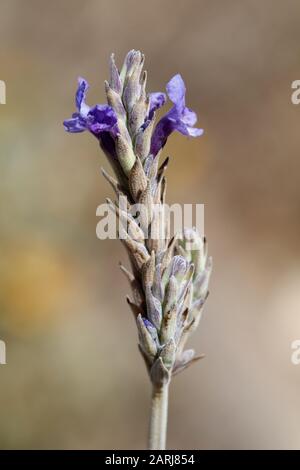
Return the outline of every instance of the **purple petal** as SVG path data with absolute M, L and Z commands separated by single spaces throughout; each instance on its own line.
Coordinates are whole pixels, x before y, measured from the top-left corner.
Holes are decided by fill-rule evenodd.
M 76 106 L 81 115 L 86 116 L 89 111 L 89 107 L 87 106 L 85 102 L 87 90 L 89 89 L 89 84 L 84 78 L 80 77 L 78 79 L 78 86 L 75 99 Z
M 196 137 L 200 136 L 204 133 L 204 129 L 200 128 L 198 128 L 188 127 L 188 133 L 187 135 L 192 137 Z
M 190 109 L 186 107 L 185 107 L 182 113 L 181 118 L 182 121 L 189 126 L 193 126 L 196 124 L 197 120 L 197 116 L 195 112 Z
M 203 129 L 198 129 L 191 126 L 189 126 L 182 120 L 178 120 L 174 126 L 174 129 L 172 130 L 176 130 L 182 134 L 188 136 L 195 137 L 199 136 L 203 134 Z
M 73 133 L 77 133 L 82 132 L 86 130 L 86 123 L 84 119 L 83 120 L 79 114 L 80 113 L 74 113 L 71 119 L 66 120 L 63 122 L 65 130 L 68 132 Z
M 97 105 L 90 109 L 87 118 L 87 126 L 91 132 L 97 135 L 102 132 L 109 131 L 115 131 L 115 126 L 117 122 L 117 118 L 114 111 L 110 106 L 106 105 Z
M 155 111 L 164 105 L 166 101 L 166 96 L 164 93 L 160 92 L 154 92 L 149 94 L 150 102 L 149 111 L 149 115 L 148 119 L 150 119 L 151 120 Z
M 185 106 L 185 98 L 186 88 L 183 80 L 180 74 L 177 74 L 167 83 L 166 88 L 169 98 L 175 105 L 179 112 L 183 110 Z

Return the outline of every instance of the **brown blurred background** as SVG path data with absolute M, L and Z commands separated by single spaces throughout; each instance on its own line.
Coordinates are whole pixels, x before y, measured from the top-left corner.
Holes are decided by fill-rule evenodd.
M 194 141 L 175 134 L 163 152 L 172 156 L 168 172 L 169 202 L 205 203 L 206 232 L 214 262 L 211 292 L 199 331 L 193 337 L 192 345 L 208 357 L 175 379 L 172 385 L 168 447 L 184 449 L 300 448 L 300 366 L 291 365 L 291 340 L 300 339 L 300 252 L 299 248 L 300 210 L 300 107 L 291 104 L 291 82 L 300 78 L 300 3 L 296 0 L 225 0 L 152 0 L 146 3 L 135 0 L 54 0 L 50 2 L 34 0 L 0 0 L 0 78 L 7 83 L 7 104 L 0 107 L 1 174 L 0 338 L 7 343 L 7 365 L 0 367 L 0 448 L 87 448 L 142 449 L 146 441 L 149 401 L 149 384 L 137 346 L 135 326 L 124 299 L 129 287 L 118 269 L 118 260 L 127 260 L 119 241 L 100 241 L 96 237 L 96 207 L 112 192 L 100 174 L 100 167 L 108 164 L 89 134 L 70 136 L 63 131 L 62 121 L 74 111 L 74 94 L 78 74 L 90 80 L 89 103 L 104 102 L 103 80 L 108 76 L 107 61 L 112 51 L 120 65 L 129 48 L 141 49 L 146 55 L 150 91 L 162 90 L 171 76 L 180 71 L 188 87 L 187 104 L 196 110 L 205 135 Z

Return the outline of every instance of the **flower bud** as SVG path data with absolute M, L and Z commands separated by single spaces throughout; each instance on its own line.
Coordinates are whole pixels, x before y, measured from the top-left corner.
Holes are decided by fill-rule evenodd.
M 122 85 L 118 70 L 116 66 L 114 58 L 114 54 L 111 54 L 110 61 L 110 85 L 111 87 L 116 93 L 121 94 L 122 90 Z
M 160 356 L 166 368 L 170 370 L 173 366 L 175 361 L 176 347 L 175 342 L 173 339 L 169 339 L 171 340 L 163 347 L 161 351 Z
M 106 80 L 105 82 L 105 89 L 108 103 L 114 110 L 118 119 L 126 119 L 126 112 L 124 108 L 120 94 L 117 93 L 110 85 Z
M 155 342 L 151 334 L 148 330 L 140 313 L 137 318 L 137 323 L 139 338 L 140 345 L 143 350 L 148 357 L 152 359 L 156 356 L 157 351 L 157 347 Z
M 121 134 L 117 134 L 115 141 L 117 155 L 120 163 L 125 174 L 128 176 L 130 172 L 134 165 L 136 157 L 135 156 L 131 146 L 128 143 L 122 136 Z

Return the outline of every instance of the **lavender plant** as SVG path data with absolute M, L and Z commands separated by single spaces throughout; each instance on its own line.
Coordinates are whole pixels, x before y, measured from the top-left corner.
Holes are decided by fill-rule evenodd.
M 168 394 L 171 378 L 202 357 L 190 349 L 185 349 L 187 339 L 198 325 L 208 293 L 208 286 L 211 269 L 211 260 L 207 255 L 206 240 L 195 229 L 187 228 L 171 237 L 169 231 L 169 214 L 163 210 L 166 198 L 166 180 L 165 173 L 169 159 L 165 159 L 160 166 L 159 157 L 169 137 L 175 130 L 186 136 L 199 137 L 204 131 L 195 127 L 197 115 L 185 105 L 186 88 L 182 78 L 178 73 L 166 85 L 167 94 L 159 92 L 146 93 L 147 72 L 143 71 L 144 55 L 132 49 L 127 55 L 121 70 L 117 69 L 113 54 L 110 60 L 110 78 L 105 87 L 108 104 L 88 106 L 86 102 L 86 94 L 89 87 L 86 80 L 79 78 L 75 101 L 77 110 L 64 124 L 66 131 L 73 133 L 88 131 L 96 137 L 114 172 L 114 177 L 102 170 L 104 176 L 112 187 L 118 198 L 116 202 L 108 201 L 125 232 L 121 239 L 128 253 L 131 270 L 120 264 L 121 269 L 127 278 L 132 290 L 132 298 L 126 297 L 134 316 L 138 332 L 139 349 L 147 368 L 152 385 L 152 400 L 149 436 L 149 449 L 164 449 L 166 441 Z M 174 105 L 156 124 L 156 112 L 167 102 L 167 96 Z M 132 208 L 138 203 L 142 208 L 138 218 Z M 121 195 L 127 202 L 125 210 L 119 202 Z

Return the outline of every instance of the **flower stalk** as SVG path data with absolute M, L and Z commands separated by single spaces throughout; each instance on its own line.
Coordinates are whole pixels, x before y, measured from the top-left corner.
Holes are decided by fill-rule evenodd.
M 153 385 L 152 390 L 152 396 L 150 417 L 149 436 L 149 441 L 148 446 L 149 450 L 165 450 L 166 448 L 167 427 L 168 413 L 168 405 L 169 385 L 169 381 L 161 386 L 157 387 L 158 386 Z
M 172 132 L 177 131 L 186 136 L 195 137 L 202 135 L 203 130 L 195 127 L 197 116 L 185 103 L 186 87 L 179 73 L 167 83 L 166 92 L 173 106 L 156 124 L 156 111 L 166 103 L 167 97 L 163 92 L 146 93 L 147 73 L 143 71 L 144 57 L 139 51 L 129 51 L 120 72 L 116 66 L 113 54 L 110 61 L 110 80 L 104 84 L 108 104 L 88 106 L 86 102 L 88 83 L 83 78 L 79 78 L 75 102 L 77 110 L 64 124 L 65 129 L 72 133 L 88 131 L 97 139 L 114 172 L 114 177 L 103 170 L 103 175 L 112 187 L 118 200 L 108 203 L 119 223 L 119 236 L 128 254 L 130 269 L 120 265 L 122 271 L 128 280 L 132 291 L 132 297 L 127 297 L 127 302 L 131 309 L 137 326 L 140 352 L 144 360 L 153 389 L 149 438 L 149 448 L 164 450 L 166 439 L 169 385 L 172 377 L 203 357 L 191 349 L 185 349 L 187 339 L 198 325 L 208 293 L 208 286 L 212 265 L 207 253 L 206 239 L 191 228 L 184 228 L 179 233 L 170 236 L 170 217 L 168 211 L 164 211 L 166 198 L 166 171 L 169 159 L 159 163 L 161 152 Z

